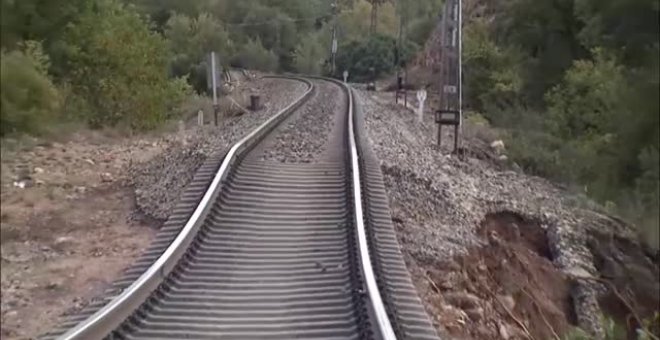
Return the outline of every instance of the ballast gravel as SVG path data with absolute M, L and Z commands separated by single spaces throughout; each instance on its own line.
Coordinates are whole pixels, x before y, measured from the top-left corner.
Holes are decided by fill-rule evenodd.
M 345 96 L 340 87 L 327 81 L 314 81 L 315 93 L 313 97 L 299 109 L 286 121 L 282 123 L 269 139 L 265 141 L 261 147 L 262 151 L 260 159 L 278 161 L 284 163 L 311 163 L 326 155 L 325 151 L 336 151 L 334 150 L 326 150 L 328 141 L 335 126 L 344 123 L 339 120 L 341 110 L 345 110 Z
M 169 215 L 186 185 L 191 181 L 196 171 L 208 157 L 216 153 L 227 151 L 229 147 L 303 94 L 307 87 L 304 83 L 295 80 L 263 78 L 248 82 L 241 82 L 242 86 L 248 86 L 250 92 L 259 93 L 264 107 L 258 111 L 221 119 L 218 128 L 212 125 L 200 126 L 194 126 L 179 132 L 176 136 L 171 136 L 168 140 L 168 147 L 159 155 L 146 162 L 132 165 L 129 169 L 130 173 L 131 183 L 134 187 L 137 207 L 140 213 L 159 220 L 165 220 Z

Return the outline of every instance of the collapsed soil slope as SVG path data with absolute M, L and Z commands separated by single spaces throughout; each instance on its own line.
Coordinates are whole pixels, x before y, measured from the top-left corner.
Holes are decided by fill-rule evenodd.
M 632 227 L 604 213 L 586 198 L 573 195 L 543 179 L 512 170 L 489 145 L 492 141 L 476 137 L 490 134 L 477 133 L 476 127 L 466 124 L 461 158 L 449 154 L 453 136 L 445 132 L 441 150 L 436 149 L 436 130 L 431 113 L 426 111 L 423 123 L 418 123 L 410 110 L 394 103 L 394 93 L 359 92 L 371 144 L 380 160 L 393 218 L 408 265 L 429 313 L 435 316 L 436 325 L 440 331 L 455 337 L 482 339 L 509 338 L 552 338 L 577 325 L 595 334 L 603 334 L 599 316 L 607 287 L 598 279 L 604 275 L 603 268 L 614 266 L 612 279 L 619 289 L 631 288 L 634 293 L 630 298 L 638 306 L 658 306 L 658 262 L 642 252 Z M 608 245 L 596 235 L 625 240 L 626 248 L 619 244 Z M 631 281 L 645 281 L 645 287 L 625 287 Z M 646 317 L 654 308 L 639 308 Z M 618 314 L 631 314 L 618 304 Z

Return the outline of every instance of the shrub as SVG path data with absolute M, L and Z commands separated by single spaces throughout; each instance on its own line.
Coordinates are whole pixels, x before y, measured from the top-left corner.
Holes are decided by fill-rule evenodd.
M 392 37 L 380 34 L 375 34 L 367 39 L 349 42 L 348 44 L 342 45 L 339 49 L 337 61 L 337 74 L 341 74 L 344 70 L 348 70 L 351 78 L 358 81 L 363 81 L 372 79 L 372 77 L 379 77 L 394 71 L 395 66 L 396 44 L 396 40 Z M 401 64 L 405 64 L 413 55 L 418 46 L 409 41 L 400 52 L 400 60 Z
M 24 52 L 20 51 L 2 52 L 0 73 L 1 83 L 0 134 L 4 136 L 9 133 L 21 133 L 38 134 L 43 132 L 59 109 L 60 99 L 58 92 L 46 73 L 47 65 L 47 58 L 40 52 L 38 45 L 30 44 L 31 48 Z
M 264 71 L 274 71 L 278 69 L 278 58 L 272 51 L 268 50 L 264 47 L 259 39 L 249 40 L 233 59 L 233 64 L 239 67 Z
M 317 75 L 321 73 L 323 64 L 327 54 L 327 49 L 322 45 L 318 34 L 310 34 L 299 43 L 296 48 L 293 57 L 295 70 L 300 73 L 313 75 Z
M 135 11 L 128 9 L 116 0 L 99 0 L 95 5 L 87 7 L 78 22 L 69 26 L 65 38 L 69 72 L 66 78 L 75 93 L 86 100 L 90 108 L 87 119 L 92 127 L 109 126 L 123 124 L 136 129 L 146 129 L 153 128 L 166 119 L 171 110 L 177 106 L 188 88 L 183 86 L 180 81 L 168 79 L 167 69 L 168 59 L 167 45 L 164 39 L 157 34 L 150 31 L 148 26 Z

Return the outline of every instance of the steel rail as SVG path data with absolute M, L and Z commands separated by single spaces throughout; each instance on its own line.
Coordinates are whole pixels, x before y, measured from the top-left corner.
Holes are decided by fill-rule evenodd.
M 74 340 L 83 340 L 102 337 L 110 333 L 117 327 L 134 311 L 140 306 L 167 276 L 175 266 L 193 240 L 212 206 L 211 202 L 217 198 L 222 184 L 228 175 L 231 166 L 238 156 L 239 152 L 250 146 L 246 145 L 260 138 L 274 123 L 303 102 L 311 93 L 313 89 L 312 83 L 304 79 L 294 78 L 303 81 L 308 85 L 308 89 L 292 103 L 262 124 L 234 145 L 230 149 L 199 204 L 181 231 L 160 257 L 132 284 L 98 311 L 62 335 L 59 339 Z M 292 77 L 280 77 L 292 79 Z
M 396 336 L 393 329 L 386 311 L 376 280 L 370 254 L 364 215 L 363 209 L 362 190 L 359 156 L 357 148 L 354 120 L 353 99 L 353 95 L 352 91 L 348 85 L 338 81 L 334 81 L 338 84 L 343 87 L 347 94 L 349 103 L 348 122 L 349 144 L 352 177 L 352 181 L 355 209 L 354 215 L 356 224 L 361 267 L 370 302 L 370 306 L 374 314 L 380 335 L 385 340 L 395 340 Z

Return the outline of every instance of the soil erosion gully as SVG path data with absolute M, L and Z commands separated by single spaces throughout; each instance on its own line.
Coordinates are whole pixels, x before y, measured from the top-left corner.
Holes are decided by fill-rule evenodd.
M 151 246 L 102 297 L 71 317 L 44 339 L 294 339 L 438 339 L 415 291 L 401 256 L 391 222 L 380 169 L 363 135 L 359 109 L 348 86 L 335 80 L 315 78 L 281 77 L 306 83 L 307 89 L 298 98 L 226 151 L 208 159 L 200 168 Z M 328 136 L 323 154 L 315 163 L 287 163 L 261 158 L 263 149 L 277 133 L 277 127 L 317 95 L 321 83 L 340 87 L 346 109 L 334 113 L 337 122 Z

